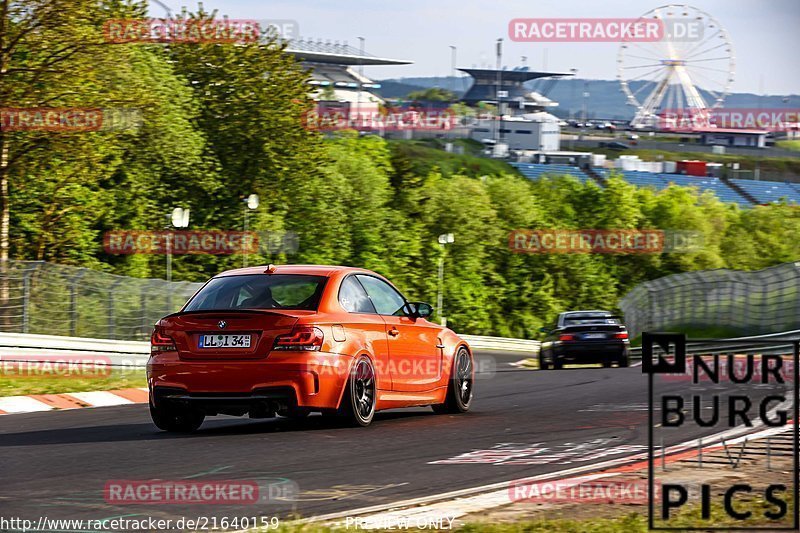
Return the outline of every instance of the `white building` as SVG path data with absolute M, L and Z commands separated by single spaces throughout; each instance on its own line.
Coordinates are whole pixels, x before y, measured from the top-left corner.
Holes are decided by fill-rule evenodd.
M 479 119 L 471 131 L 471 138 L 478 141 L 494 140 L 499 137 L 501 144 L 506 144 L 510 150 L 544 151 L 545 152 L 556 151 L 560 150 L 560 120 L 555 116 L 545 112 L 535 112 L 511 117 L 507 116 L 501 121 L 493 119 Z

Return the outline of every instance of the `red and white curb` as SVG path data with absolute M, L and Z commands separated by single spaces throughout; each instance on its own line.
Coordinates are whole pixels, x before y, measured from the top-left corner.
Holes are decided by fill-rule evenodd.
M 74 392 L 70 393 L 0 397 L 0 415 L 38 412 L 96 407 L 114 406 L 145 403 L 148 401 L 148 388 L 130 388 L 109 391 Z

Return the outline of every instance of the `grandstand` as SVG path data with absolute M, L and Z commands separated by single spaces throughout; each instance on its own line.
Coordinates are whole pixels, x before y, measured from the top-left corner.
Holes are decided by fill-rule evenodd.
M 702 191 L 710 191 L 723 202 L 736 203 L 743 207 L 751 207 L 750 201 L 718 178 L 712 177 L 698 177 L 666 173 L 652 173 L 637 171 L 619 171 L 625 180 L 640 187 L 650 187 L 660 190 L 667 188 L 671 184 L 689 187 L 696 187 Z
M 660 191 L 673 184 L 686 187 L 696 187 L 702 191 L 710 191 L 722 201 L 728 203 L 735 203 L 744 208 L 752 207 L 752 202 L 733 187 L 721 179 L 714 177 L 701 177 L 667 173 L 657 173 L 628 170 L 611 170 L 595 166 L 592 171 L 604 180 L 615 174 L 621 175 L 628 182 L 639 187 L 649 187 Z M 800 204 L 800 184 L 740 179 L 730 179 L 731 184 L 739 187 L 762 204 L 777 202 L 783 199 L 796 204 Z M 560 164 L 511 163 L 520 173 L 530 179 L 537 179 L 542 176 L 568 175 L 578 179 L 582 182 L 593 181 L 587 173 L 577 166 Z
M 703 191 L 710 190 L 723 202 L 736 203 L 743 207 L 749 207 L 752 205 L 750 201 L 718 178 L 714 177 L 696 177 L 674 174 L 659 174 L 659 176 L 671 183 L 682 186 L 694 186 Z
M 574 177 L 584 183 L 587 181 L 592 181 L 581 169 L 573 165 L 559 164 L 545 164 L 523 163 L 509 163 L 527 178 L 535 180 L 542 176 L 555 176 L 566 175 Z
M 792 185 L 781 182 L 759 181 L 740 179 L 731 179 L 730 181 L 737 185 L 755 198 L 761 204 L 773 203 L 785 199 L 790 202 L 800 204 L 800 190 L 798 190 L 796 184 Z
M 617 170 L 616 173 L 621 174 L 624 179 L 630 183 L 642 187 L 649 187 L 661 190 L 669 186 L 669 182 L 663 179 L 660 174 L 640 171 L 623 171 Z
M 384 58 L 371 55 L 345 43 L 300 38 L 287 42 L 285 52 L 302 61 L 309 72 L 309 84 L 312 88 L 312 96 L 317 100 L 326 99 L 366 106 L 385 102 L 375 91 L 381 85 L 366 77 L 360 71 L 363 66 L 407 65 L 412 63 L 407 60 Z

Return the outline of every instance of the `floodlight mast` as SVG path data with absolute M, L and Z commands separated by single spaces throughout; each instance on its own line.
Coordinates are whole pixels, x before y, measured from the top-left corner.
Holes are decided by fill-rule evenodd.
M 178 207 L 173 209 L 172 214 L 167 216 L 169 222 L 166 229 L 170 230 L 170 225 L 176 228 L 185 228 L 189 226 L 190 216 L 190 208 L 183 209 Z M 171 231 L 168 231 L 165 237 L 166 243 L 166 253 L 167 257 L 166 274 L 166 278 L 168 282 L 172 282 L 172 241 L 173 235 Z
M 438 280 L 437 303 L 437 311 L 439 314 L 441 325 L 446 326 L 447 322 L 443 312 L 444 282 L 444 264 L 446 249 L 446 245 L 454 243 L 455 239 L 453 233 L 448 233 L 438 235 L 438 243 L 441 248 L 441 252 L 438 264 Z
M 245 205 L 244 209 L 243 226 L 244 234 L 242 237 L 242 266 L 245 267 L 249 265 L 247 259 L 248 251 L 244 249 L 244 240 L 247 236 L 249 217 L 249 211 L 257 209 L 260 203 L 259 195 L 255 194 L 250 194 L 244 201 Z

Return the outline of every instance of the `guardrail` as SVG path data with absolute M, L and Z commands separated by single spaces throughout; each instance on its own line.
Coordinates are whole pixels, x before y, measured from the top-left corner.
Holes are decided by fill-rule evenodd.
M 541 343 L 540 341 L 534 340 L 483 336 L 464 335 L 460 335 L 473 349 L 484 350 L 493 350 L 519 352 L 535 355 L 538 354 Z
M 78 353 L 82 354 L 101 355 L 108 358 L 114 366 L 141 366 L 145 364 L 150 352 L 149 342 L 133 341 L 123 341 L 77 337 L 7 333 L 0 333 L 0 350 L 5 357 L 17 355 L 22 356 L 27 360 L 38 355 L 51 357 L 55 355 L 72 354 Z M 541 342 L 533 340 L 480 336 L 461 335 L 473 349 L 519 352 L 533 355 L 537 353 Z
M 793 348 L 794 344 L 790 342 L 786 344 L 775 344 L 782 340 L 790 340 L 797 341 L 800 337 L 800 330 L 789 331 L 753 336 L 716 339 L 687 339 L 693 342 L 687 348 L 687 353 L 699 353 L 716 350 L 730 351 L 734 350 L 741 353 L 747 353 L 754 352 L 776 354 L 790 352 Z M 632 357 L 641 359 L 641 347 L 633 347 L 630 351 Z M 765 345 L 765 341 L 770 341 L 769 347 Z
M 47 335 L 42 335 L 7 333 L 0 333 L 0 348 L 33 349 L 63 350 L 68 351 L 93 352 L 108 354 L 122 354 L 126 355 L 143 354 L 150 354 L 149 342 L 133 341 L 122 341 L 103 339 Z
M 144 367 L 149 357 L 150 347 L 148 342 L 134 341 L 121 341 L 102 339 L 48 335 L 39 335 L 8 333 L 0 333 L 0 357 L 5 360 L 14 361 L 16 356 L 27 361 L 36 361 L 38 357 L 50 359 L 54 357 L 79 355 L 100 358 L 106 361 L 110 366 L 121 367 Z

